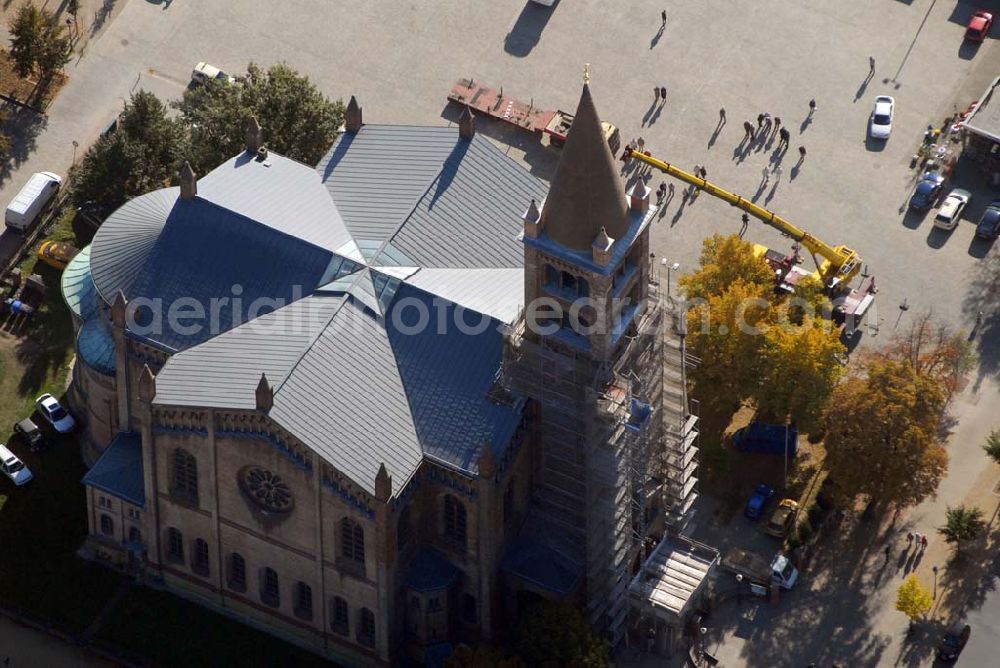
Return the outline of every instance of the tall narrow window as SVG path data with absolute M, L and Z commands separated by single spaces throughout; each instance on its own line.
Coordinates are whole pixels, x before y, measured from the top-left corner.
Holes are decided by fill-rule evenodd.
M 444 497 L 444 528 L 446 537 L 460 544 L 464 547 L 466 542 L 466 510 L 464 504 L 453 496 L 449 494 Z
M 167 555 L 169 560 L 175 563 L 184 563 L 184 557 L 183 534 L 177 529 L 171 526 L 167 531 Z
M 360 568 L 363 576 L 364 571 L 365 559 L 364 533 L 361 525 L 349 518 L 343 518 L 341 525 L 341 553 L 345 562 L 355 568 Z
M 173 462 L 174 466 L 173 489 L 174 496 L 183 501 L 194 504 L 198 504 L 198 482 L 197 461 L 191 453 L 178 447 L 174 452 Z
M 294 614 L 298 617 L 305 620 L 312 620 L 313 616 L 313 605 L 312 590 L 310 586 L 304 582 L 299 581 L 296 584 L 294 592 Z
M 260 597 L 262 602 L 271 607 L 279 607 L 280 603 L 280 595 L 278 575 L 273 569 L 266 567 L 262 570 L 261 580 Z
M 111 517 L 105 514 L 101 514 L 100 519 L 100 529 L 101 533 L 109 537 L 114 535 L 114 523 Z
M 137 527 L 133 526 L 129 528 L 128 541 L 135 543 L 142 543 L 142 538 L 141 531 Z
M 402 552 L 409 543 L 412 533 L 412 528 L 410 512 L 410 507 L 406 506 L 400 514 L 397 525 L 397 550 Z
M 333 599 L 331 607 L 331 627 L 334 632 L 343 635 L 349 635 L 349 617 L 348 606 L 346 600 L 338 596 Z
M 357 634 L 357 641 L 361 644 L 370 647 L 375 647 L 375 617 L 371 610 L 367 608 L 361 608 L 359 626 Z
M 209 546 L 205 540 L 199 538 L 194 541 L 191 569 L 196 573 L 205 577 L 209 576 L 210 572 L 209 557 Z
M 241 592 L 246 592 L 246 564 L 245 560 L 241 554 L 233 552 L 229 556 L 228 581 L 229 588 L 234 591 Z
M 515 510 L 514 505 L 515 479 L 512 477 L 505 488 L 503 500 L 503 516 L 504 522 L 508 522 L 513 516 Z

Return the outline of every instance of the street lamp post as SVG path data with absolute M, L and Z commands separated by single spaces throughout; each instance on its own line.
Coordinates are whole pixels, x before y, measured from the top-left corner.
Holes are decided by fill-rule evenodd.
M 699 631 L 701 640 L 701 652 L 704 657 L 706 650 L 706 635 L 709 630 L 705 627 L 700 627 Z
M 741 604 L 742 600 L 742 588 L 743 574 L 737 574 L 736 576 L 738 601 L 738 604 Z
M 934 588 L 933 599 L 936 600 L 937 582 L 939 568 L 936 564 L 932 569 L 934 576 Z
M 73 154 L 72 165 L 75 166 L 75 163 L 77 154 L 77 150 L 79 145 L 78 141 L 74 140 L 72 142 L 73 150 Z

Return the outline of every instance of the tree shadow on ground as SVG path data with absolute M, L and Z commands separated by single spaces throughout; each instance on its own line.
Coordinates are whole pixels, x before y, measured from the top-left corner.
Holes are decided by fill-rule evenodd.
M 938 578 L 939 599 L 936 603 L 935 613 L 944 615 L 950 620 L 955 620 L 964 615 L 968 610 L 981 608 L 988 595 L 997 590 L 997 582 L 1000 577 L 1000 556 L 996 553 L 1000 543 L 995 534 L 989 533 L 979 539 L 963 544 L 960 556 L 953 555 L 944 568 L 939 571 Z M 997 523 L 997 515 L 994 509 L 991 525 Z
M 721 609 L 713 620 L 721 635 L 735 634 L 744 639 L 740 654 L 740 664 L 752 668 L 815 664 L 828 667 L 834 662 L 848 666 L 877 666 L 886 664 L 884 654 L 891 638 L 873 631 L 871 593 L 881 577 L 879 568 L 883 563 L 881 542 L 871 539 L 874 533 L 872 522 L 860 522 L 853 516 L 835 530 L 829 530 L 813 548 L 814 556 L 803 571 L 804 581 L 795 589 L 783 593 L 779 606 L 744 601 L 744 607 L 753 607 L 754 624 L 745 624 L 746 611 L 732 606 L 725 613 Z
M 27 327 L 21 329 L 23 337 L 18 343 L 14 353 L 24 368 L 24 372 L 18 384 L 18 393 L 24 396 L 33 395 L 43 388 L 47 379 L 51 378 L 57 369 L 68 364 L 73 346 L 73 326 L 69 310 L 64 305 L 60 297 L 60 271 L 40 263 L 34 269 L 42 278 L 47 288 L 46 299 L 38 313 Z M 64 388 L 53 388 L 56 395 Z
M 9 117 L 3 127 L 3 132 L 11 138 L 11 146 L 7 158 L 0 162 L 0 184 L 4 183 L 28 158 L 36 150 L 38 136 L 47 126 L 47 117 L 21 106 L 5 103 L 2 108 Z

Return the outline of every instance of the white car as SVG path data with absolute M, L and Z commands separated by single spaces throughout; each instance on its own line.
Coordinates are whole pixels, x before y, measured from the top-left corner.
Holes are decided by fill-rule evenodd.
M 952 230 L 957 224 L 965 207 L 971 198 L 971 193 L 967 190 L 955 188 L 951 191 L 941 204 L 934 219 L 934 227 L 947 230 Z
M 894 99 L 890 96 L 878 96 L 875 100 L 874 108 L 871 114 L 869 132 L 870 137 L 874 139 L 888 139 L 891 133 L 893 117 L 894 117 Z
M 62 407 L 58 400 L 50 394 L 46 393 L 37 398 L 36 403 L 36 407 L 38 411 L 53 427 L 59 433 L 69 433 L 74 429 L 75 423 L 72 417 L 64 407 Z
M 196 83 L 202 84 L 214 79 L 219 80 L 231 84 L 235 82 L 235 78 L 214 66 L 204 62 L 199 62 L 192 71 L 191 79 Z
M 15 485 L 21 486 L 30 481 L 33 477 L 31 471 L 4 445 L 0 443 L 0 469 Z

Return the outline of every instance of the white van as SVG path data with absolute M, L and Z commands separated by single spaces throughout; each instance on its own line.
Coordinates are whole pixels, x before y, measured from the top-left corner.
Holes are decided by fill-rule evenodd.
M 34 173 L 7 208 L 5 215 L 5 223 L 8 228 L 23 232 L 29 228 L 42 210 L 58 191 L 63 180 L 59 175 L 48 172 Z
M 33 477 L 30 471 L 17 456 L 12 453 L 5 445 L 0 444 L 0 472 L 4 473 L 16 486 L 21 486 L 32 480 Z

